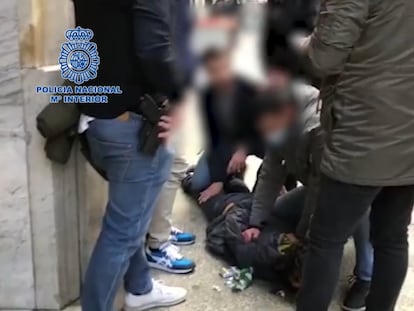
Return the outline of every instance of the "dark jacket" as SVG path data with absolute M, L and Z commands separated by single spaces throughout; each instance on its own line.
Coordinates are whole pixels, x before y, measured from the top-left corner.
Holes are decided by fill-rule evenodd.
M 296 92 L 297 100 L 301 107 L 300 127 L 295 134 L 292 134 L 287 141 L 281 148 L 275 149 L 269 149 L 266 153 L 260 172 L 255 191 L 255 195 L 250 220 L 250 226 L 262 228 L 266 222 L 271 208 L 280 192 L 288 174 L 292 174 L 296 176 L 297 180 L 307 187 L 307 195 L 304 210 L 296 232 L 298 236 L 303 237 L 307 231 L 310 217 L 316 207 L 319 188 L 320 161 L 324 143 L 324 137 L 319 125 L 319 114 L 317 110 L 318 98 L 319 94 L 318 90 L 312 87 L 304 85 L 297 85 Z
M 204 119 L 205 131 L 208 143 L 207 154 L 221 154 L 221 158 L 215 157 L 209 157 L 210 174 L 213 182 L 225 180 L 227 176 L 226 171 L 228 161 L 231 157 L 237 146 L 242 145 L 246 147 L 249 154 L 253 154 L 259 157 L 263 157 L 264 153 L 264 145 L 255 128 L 254 115 L 253 99 L 256 93 L 256 88 L 250 83 L 240 78 L 237 78 L 235 93 L 233 97 L 233 131 L 230 133 L 224 133 L 221 129 L 220 122 L 217 118 L 215 96 L 212 88 L 208 87 L 202 95 L 201 112 Z
M 286 69 L 291 72 L 297 74 L 303 73 L 300 64 L 301 63 L 299 55 L 290 47 L 289 38 L 293 33 L 300 31 L 300 32 L 311 33 L 313 29 L 317 15 L 318 9 L 318 4 L 319 0 L 273 0 L 266 3 L 266 8 L 263 54 L 266 68 L 277 67 Z
M 289 284 L 288 277 L 294 268 L 298 252 L 281 253 L 278 248 L 280 235 L 281 233 L 290 231 L 290 224 L 286 224 L 282 219 L 278 218 L 276 213 L 271 212 L 269 216 L 267 225 L 260 236 L 256 241 L 249 243 L 245 243 L 242 238 L 242 232 L 249 227 L 249 221 L 253 200 L 253 195 L 241 180 L 233 179 L 230 183 L 226 185 L 224 193 L 215 196 L 200 205 L 201 209 L 208 221 L 208 225 L 206 229 L 206 248 L 213 254 L 225 260 L 231 265 L 235 265 L 239 267 L 254 267 L 254 277 L 272 281 L 274 285 L 280 285 L 282 289 L 286 289 L 286 285 Z M 191 182 L 192 174 L 190 173 L 182 180 L 182 185 L 184 192 L 188 194 L 198 203 L 199 193 L 192 191 Z
M 49 104 L 36 116 L 36 124 L 39 132 L 46 140 L 45 148 L 46 156 L 53 161 L 62 164 L 66 164 L 70 157 L 73 145 L 78 135 L 77 131 L 80 114 L 79 111 L 75 105 L 71 105 L 60 103 Z
M 205 203 L 201 205 L 202 211 L 209 211 L 210 220 L 206 230 L 206 244 L 207 248 L 211 253 L 224 259 L 231 265 L 235 265 L 242 268 L 249 267 L 254 267 L 254 277 L 257 278 L 282 283 L 286 271 L 287 273 L 292 264 L 294 254 L 282 254 L 278 249 L 280 236 L 284 231 L 284 225 L 282 221 L 273 216 L 269 218 L 268 225 L 264 228 L 262 233 L 256 241 L 249 243 L 244 242 L 242 236 L 242 232 L 249 227 L 249 220 L 253 199 L 253 193 L 229 193 L 214 197 Z
M 313 67 L 323 78 L 321 91 L 322 103 L 322 124 L 328 136 L 322 162 L 322 171 L 330 177 L 343 182 L 360 185 L 381 186 L 412 185 L 414 181 L 414 46 L 412 30 L 414 26 L 414 1 L 410 0 L 324 0 L 322 6 L 318 22 L 309 45 L 308 56 Z
M 191 84 L 192 82 L 193 75 L 197 65 L 197 59 L 191 48 L 191 40 L 194 24 L 194 18 L 191 6 L 191 0 L 174 0 L 174 32 L 174 41 L 177 65 L 181 70 L 183 77 L 186 86 Z
M 139 0 L 75 0 L 76 24 L 84 28 L 88 28 L 94 30 L 94 38 L 91 40 L 97 44 L 100 62 L 97 78 L 84 84 L 87 85 L 119 85 L 123 91 L 123 95 L 114 95 L 109 97 L 109 103 L 104 105 L 88 104 L 79 105 L 82 113 L 99 118 L 114 118 L 126 111 L 139 111 L 138 107 L 139 99 L 144 93 L 165 95 L 171 99 L 177 99 L 181 93 L 182 79 L 176 66 L 172 44 L 173 26 L 172 7 L 174 0 L 157 1 Z

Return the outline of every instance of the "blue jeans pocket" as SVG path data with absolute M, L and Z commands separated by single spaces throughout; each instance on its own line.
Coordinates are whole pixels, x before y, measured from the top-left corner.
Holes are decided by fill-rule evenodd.
M 88 140 L 91 147 L 92 156 L 96 163 L 104 170 L 105 170 L 109 181 L 120 181 L 124 179 L 126 175 L 130 162 L 133 157 L 134 153 L 133 144 L 112 142 L 104 141 L 98 139 L 92 136 L 88 136 Z
M 124 179 L 131 160 L 137 156 L 138 144 L 138 135 L 141 125 L 141 118 L 137 115 L 131 114 L 130 119 L 123 121 L 116 119 L 97 119 L 91 122 L 87 134 L 88 141 L 91 149 L 92 157 L 107 173 L 109 180 L 118 181 Z

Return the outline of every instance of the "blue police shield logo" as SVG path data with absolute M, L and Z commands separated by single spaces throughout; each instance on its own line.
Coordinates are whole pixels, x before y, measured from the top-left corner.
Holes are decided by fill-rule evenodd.
M 92 30 L 79 27 L 67 30 L 65 36 L 68 41 L 62 44 L 61 49 L 61 53 L 59 59 L 59 63 L 61 67 L 61 74 L 62 78 L 73 82 L 78 85 L 96 78 L 100 62 L 100 60 L 96 44 L 89 41 L 93 38 L 94 34 Z

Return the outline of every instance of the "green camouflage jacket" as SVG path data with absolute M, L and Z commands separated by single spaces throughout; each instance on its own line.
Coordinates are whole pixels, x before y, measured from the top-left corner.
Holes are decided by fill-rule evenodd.
M 326 134 L 326 143 L 321 166 L 322 172 L 335 179 L 343 182 L 361 185 L 386 186 L 414 184 L 414 0 L 322 0 L 319 18 L 310 42 L 307 57 L 313 68 L 323 79 L 321 90 L 322 107 L 321 122 Z

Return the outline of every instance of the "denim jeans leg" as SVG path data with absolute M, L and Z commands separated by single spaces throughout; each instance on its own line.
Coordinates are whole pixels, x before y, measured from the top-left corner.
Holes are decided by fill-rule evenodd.
M 144 251 L 146 242 L 145 238 L 150 226 L 151 221 L 155 210 L 158 199 L 163 187 L 166 182 L 171 171 L 173 160 L 172 154 L 168 154 L 164 156 L 167 160 L 159 163 L 158 170 L 162 172 L 159 179 L 154 186 L 157 190 L 150 193 L 149 199 L 152 205 L 150 215 L 146 218 L 146 222 L 142 232 L 145 237 L 141 241 L 140 247 L 131 258 L 129 266 L 124 278 L 124 287 L 127 292 L 137 295 L 148 293 L 152 287 L 152 282 L 150 288 L 148 288 L 146 280 L 142 280 L 142 275 L 149 275 L 149 267 L 146 256 Z M 169 153 L 164 146 L 157 152 L 165 153 Z
M 211 183 L 210 172 L 207 157 L 206 155 L 202 155 L 198 161 L 196 165 L 194 170 L 194 174 L 191 180 L 191 186 L 193 191 L 202 191 L 207 188 L 210 184 Z
M 151 202 L 151 211 L 147 218 L 142 235 L 145 236 L 141 241 L 141 245 L 140 247 L 131 258 L 129 266 L 124 278 L 124 287 L 127 292 L 137 295 L 147 294 L 152 288 L 152 283 L 148 289 L 146 280 L 143 280 L 141 276 L 149 274 L 149 267 L 145 253 L 145 239 L 154 213 L 157 201 L 162 189 L 170 174 L 174 156 L 168 151 L 166 147 L 162 146 L 158 151 L 160 157 L 166 159 L 163 161 L 159 161 L 157 165 L 160 173 L 160 177 L 154 184 L 155 191 L 150 192 L 148 200 Z
M 372 278 L 374 257 L 373 247 L 370 241 L 370 221 L 369 217 L 370 213 L 368 212 L 363 218 L 357 228 L 353 236 L 355 248 L 356 262 L 354 273 L 359 279 L 370 282 Z
M 138 115 L 132 114 L 126 122 L 115 119 L 105 120 L 95 120 L 91 122 L 87 134 L 93 156 L 106 172 L 109 180 L 109 196 L 101 231 L 90 260 L 83 285 L 81 301 L 82 310 L 93 311 L 113 311 L 114 299 L 120 284 L 131 263 L 140 273 L 134 285 L 134 290 L 141 294 L 150 291 L 152 287 L 152 282 L 147 262 L 143 253 L 143 243 L 152 214 L 156 199 L 169 172 L 169 165 L 171 157 L 164 147 L 160 147 L 155 156 L 151 157 L 139 152 L 138 132 L 141 126 L 141 119 Z

